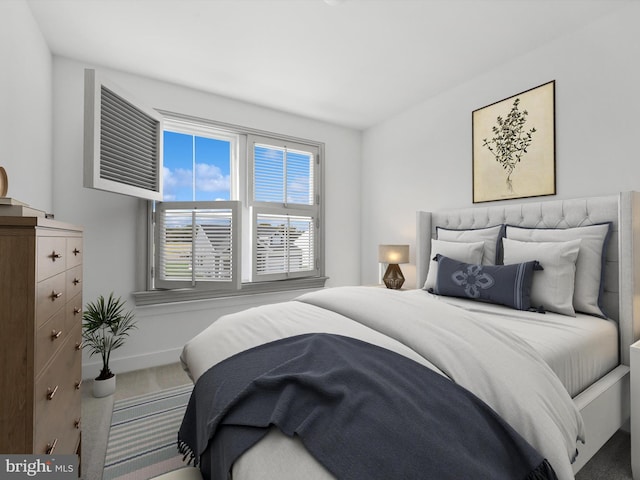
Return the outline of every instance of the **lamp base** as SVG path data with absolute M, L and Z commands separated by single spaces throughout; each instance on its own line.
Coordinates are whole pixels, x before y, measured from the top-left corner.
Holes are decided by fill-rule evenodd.
M 383 281 L 387 288 L 392 289 L 400 289 L 404 283 L 405 279 L 398 264 L 389 264 L 385 272 L 383 277 Z

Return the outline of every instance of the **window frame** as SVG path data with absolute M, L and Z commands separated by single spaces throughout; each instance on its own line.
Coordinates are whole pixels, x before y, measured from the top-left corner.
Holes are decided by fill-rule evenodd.
M 311 217 L 312 237 L 316 240 L 320 229 L 320 211 L 321 197 L 319 193 L 321 184 L 319 176 L 320 170 L 320 150 L 317 146 L 306 143 L 298 142 L 292 139 L 276 139 L 249 133 L 247 137 L 247 162 L 249 171 L 248 180 L 248 204 L 250 205 L 252 245 L 257 246 L 258 242 L 258 229 L 257 216 L 262 215 L 270 215 L 288 217 Z M 260 201 L 255 199 L 255 149 L 256 145 L 271 147 L 284 150 L 285 156 L 288 151 L 309 153 L 312 157 L 311 161 L 313 170 L 311 199 L 309 203 L 289 203 L 285 197 L 289 182 L 287 161 L 284 162 L 283 197 L 283 202 L 267 201 Z M 258 272 L 258 249 L 254 248 L 252 252 L 252 280 L 272 281 L 319 275 L 318 257 L 319 253 L 317 241 L 314 242 L 313 256 L 315 263 L 311 269 L 297 272 L 288 269 L 284 272 L 262 273 Z M 287 256 L 287 261 L 291 260 L 291 256 Z
M 324 251 L 325 247 L 324 230 L 324 143 L 276 133 L 158 109 L 164 120 L 163 130 L 175 131 L 172 125 L 187 125 L 198 123 L 209 126 L 215 130 L 237 136 L 238 164 L 231 167 L 237 169 L 238 175 L 232 179 L 232 199 L 241 200 L 241 230 L 244 235 L 250 234 L 253 216 L 252 187 L 248 186 L 252 181 L 252 162 L 249 158 L 249 138 L 255 137 L 313 148 L 317 149 L 317 157 L 314 165 L 315 201 L 313 208 L 302 208 L 307 212 L 315 211 L 315 253 L 316 265 L 312 275 L 299 275 L 275 277 L 258 281 L 242 281 L 238 289 L 229 289 L 193 288 L 189 287 L 168 289 L 154 287 L 155 267 L 153 201 L 146 202 L 147 232 L 146 244 L 139 246 L 146 250 L 144 257 L 147 261 L 144 290 L 132 293 L 137 305 L 150 305 L 174 302 L 291 291 L 323 288 L 326 281 Z M 246 266 L 248 258 L 253 271 L 255 250 L 249 256 L 245 250 L 247 244 L 252 242 L 243 242 L 241 254 Z M 193 130 L 186 130 L 181 133 L 195 134 Z M 294 210 L 300 213 L 300 205 L 296 204 Z

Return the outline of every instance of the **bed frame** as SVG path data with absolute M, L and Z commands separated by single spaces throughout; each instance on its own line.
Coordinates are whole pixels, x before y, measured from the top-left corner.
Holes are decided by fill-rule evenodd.
M 436 212 L 417 212 L 416 261 L 417 288 L 422 288 L 426 279 L 431 249 L 430 239 L 435 238 L 437 226 L 459 229 L 483 228 L 499 224 L 543 228 L 569 228 L 612 221 L 613 226 L 607 247 L 604 280 L 603 307 L 609 316 L 619 324 L 620 365 L 573 399 L 584 418 L 587 440 L 585 445 L 580 445 L 578 458 L 573 466 L 574 473 L 578 472 L 584 465 L 619 428 L 628 429 L 627 423 L 630 416 L 630 346 L 640 338 L 640 192 L 623 192 L 616 195 L 565 200 L 560 200 L 477 207 Z M 640 472 L 634 472 L 635 479 L 640 479 Z

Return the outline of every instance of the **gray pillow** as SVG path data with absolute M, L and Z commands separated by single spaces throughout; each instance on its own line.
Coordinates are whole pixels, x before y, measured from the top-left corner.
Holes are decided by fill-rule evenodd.
M 543 271 L 537 273 L 534 278 L 531 293 L 531 303 L 532 307 L 555 312 L 570 316 L 575 316 L 575 311 L 573 307 L 573 298 L 575 278 L 576 262 L 580 248 L 581 240 L 574 240 L 566 242 L 521 242 L 504 237 L 503 242 L 505 264 L 518 263 L 535 260 L 543 267 Z
M 434 287 L 437 279 L 438 264 L 434 259 L 438 253 L 451 258 L 468 263 L 480 264 L 482 259 L 485 245 L 483 241 L 470 243 L 460 242 L 450 242 L 434 239 L 431 240 L 431 257 L 427 277 L 423 289 L 427 290 Z
M 438 263 L 438 272 L 436 284 L 433 293 L 450 296 L 466 298 L 504 305 L 520 310 L 529 310 L 531 306 L 530 296 L 534 271 L 541 269 L 537 261 L 533 261 L 516 264 L 502 265 L 477 265 L 460 262 L 438 254 L 436 258 Z
M 450 229 L 438 226 L 436 229 L 436 238 L 440 240 L 458 242 L 475 242 L 482 241 L 485 243 L 483 257 L 481 263 L 487 265 L 494 265 L 502 263 L 502 245 L 501 240 L 504 235 L 504 231 L 505 225 L 500 224 L 495 226 L 475 229 Z
M 610 234 L 611 222 L 565 229 L 534 229 L 510 226 L 506 226 L 506 236 L 511 239 L 530 242 L 560 242 L 581 239 L 580 249 L 576 263 L 576 274 L 573 301 L 574 309 L 577 311 L 605 318 L 606 316 L 602 308 L 602 296 L 604 281 L 604 268 L 607 242 Z

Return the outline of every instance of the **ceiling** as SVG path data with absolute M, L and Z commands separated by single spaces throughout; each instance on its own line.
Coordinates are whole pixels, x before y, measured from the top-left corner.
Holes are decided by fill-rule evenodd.
M 52 52 L 91 64 L 117 69 L 357 129 L 365 129 L 412 106 L 585 25 L 633 0 L 26 0 Z

